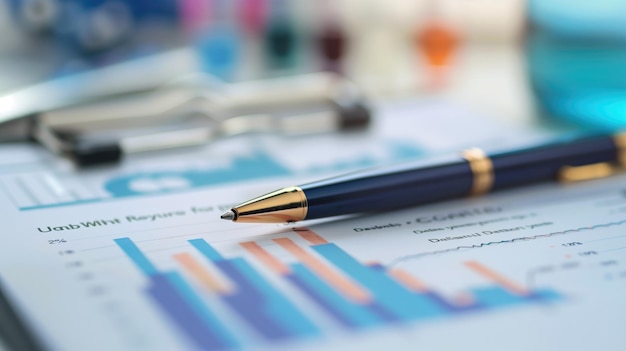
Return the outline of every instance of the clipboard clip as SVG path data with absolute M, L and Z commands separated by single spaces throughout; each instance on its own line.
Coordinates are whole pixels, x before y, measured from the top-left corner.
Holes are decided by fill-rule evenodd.
M 38 142 L 54 153 L 71 159 L 79 166 L 89 166 L 120 161 L 127 154 L 204 144 L 222 138 L 251 133 L 271 133 L 294 135 L 362 129 L 368 126 L 371 120 L 371 114 L 364 97 L 352 83 L 343 77 L 330 73 L 323 72 L 310 74 L 237 83 L 224 83 L 202 73 L 186 74 L 162 84 L 130 90 L 70 98 L 63 104 L 56 103 L 53 107 L 29 111 L 20 111 L 21 115 L 3 115 L 0 109 L 0 141 L 25 138 Z M 52 82 L 47 90 L 63 88 Z M 0 103 L 7 101 L 7 97 L 2 97 Z M 99 81 L 94 76 L 93 84 Z M 39 89 L 42 94 L 47 89 Z

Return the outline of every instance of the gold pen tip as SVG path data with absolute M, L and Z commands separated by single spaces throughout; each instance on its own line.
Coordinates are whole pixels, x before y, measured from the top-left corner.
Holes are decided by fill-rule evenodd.
M 236 217 L 235 212 L 231 210 L 222 214 L 220 218 L 226 220 L 234 220 Z

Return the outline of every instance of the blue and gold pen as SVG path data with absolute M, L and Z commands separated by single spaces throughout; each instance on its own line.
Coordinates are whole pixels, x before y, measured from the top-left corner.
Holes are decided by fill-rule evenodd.
M 479 195 L 495 190 L 548 180 L 575 181 L 605 177 L 626 166 L 626 132 L 613 135 L 591 136 L 566 140 L 523 149 L 489 155 L 476 148 L 463 151 L 461 156 L 443 160 L 410 163 L 397 166 L 367 170 L 297 186 L 287 187 L 253 199 L 238 205 L 222 215 L 222 219 L 238 222 L 264 222 L 269 223 L 290 222 L 355 213 L 384 211 L 471 195 Z

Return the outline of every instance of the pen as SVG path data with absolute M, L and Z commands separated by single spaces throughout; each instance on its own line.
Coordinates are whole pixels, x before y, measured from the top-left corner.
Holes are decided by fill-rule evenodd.
M 460 156 L 436 160 L 419 161 L 411 163 L 367 170 L 296 186 L 281 189 L 250 200 L 235 206 L 220 218 L 237 222 L 261 222 L 270 223 L 289 222 L 357 213 L 386 211 L 460 197 L 480 195 L 491 191 L 543 181 L 554 180 L 569 182 L 606 177 L 626 166 L 626 131 L 613 135 L 599 135 L 570 138 L 536 146 L 488 155 L 480 149 L 474 148 L 463 151 Z

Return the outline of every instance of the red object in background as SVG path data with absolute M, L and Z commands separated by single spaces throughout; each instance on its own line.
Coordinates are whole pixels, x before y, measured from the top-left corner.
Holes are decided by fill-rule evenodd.
M 266 24 L 268 15 L 267 0 L 243 0 L 239 1 L 238 12 L 239 17 L 245 29 L 249 34 L 256 35 L 261 35 Z
M 324 60 L 325 69 L 332 71 L 339 72 L 341 71 L 341 61 L 345 53 L 345 49 L 346 39 L 342 30 L 337 24 L 329 24 L 324 27 L 319 35 L 318 40 L 320 51 Z
M 178 3 L 181 24 L 186 34 L 196 34 L 202 31 L 207 25 L 210 22 L 212 6 L 211 2 L 199 0 L 179 0 Z

